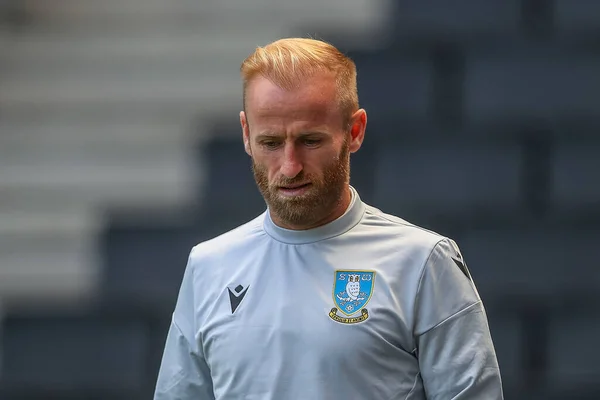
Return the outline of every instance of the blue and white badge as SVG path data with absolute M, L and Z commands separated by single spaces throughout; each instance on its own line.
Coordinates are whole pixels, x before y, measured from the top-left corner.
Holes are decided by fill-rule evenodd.
M 329 315 L 334 321 L 346 324 L 351 324 L 365 321 L 369 317 L 368 310 L 365 308 L 369 301 L 372 295 L 374 287 L 375 275 L 375 271 L 365 271 L 339 270 L 335 272 L 335 277 L 333 291 L 333 299 L 336 307 L 332 308 Z M 337 314 L 339 310 L 341 315 Z

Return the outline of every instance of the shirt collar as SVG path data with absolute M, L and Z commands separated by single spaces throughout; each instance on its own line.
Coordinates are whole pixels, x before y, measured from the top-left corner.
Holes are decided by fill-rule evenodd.
M 306 244 L 328 239 L 342 234 L 348 231 L 358 224 L 362 218 L 365 210 L 365 205 L 361 200 L 356 190 L 350 185 L 352 197 L 350 204 L 344 214 L 335 220 L 324 225 L 312 229 L 304 230 L 292 230 L 283 228 L 278 226 L 272 221 L 269 210 L 266 211 L 263 226 L 266 233 L 276 240 L 284 243 L 293 244 Z

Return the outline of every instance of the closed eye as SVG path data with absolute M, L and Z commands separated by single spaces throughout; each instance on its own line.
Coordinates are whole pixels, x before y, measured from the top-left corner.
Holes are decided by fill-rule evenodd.
M 280 144 L 278 141 L 266 140 L 260 142 L 261 146 L 262 146 L 270 150 L 276 149 Z
M 313 147 L 318 145 L 323 141 L 320 139 L 304 139 L 303 142 L 306 146 L 311 147 Z

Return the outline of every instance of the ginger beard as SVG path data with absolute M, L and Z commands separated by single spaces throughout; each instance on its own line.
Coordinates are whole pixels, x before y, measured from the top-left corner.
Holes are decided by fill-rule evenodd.
M 349 177 L 349 141 L 345 139 L 339 155 L 329 164 L 325 166 L 320 177 L 314 174 L 305 174 L 303 170 L 295 177 L 291 179 L 281 177 L 270 183 L 268 177 L 268 172 L 265 166 L 257 164 L 252 157 L 252 168 L 255 180 L 259 189 L 267 204 L 271 213 L 288 224 L 297 226 L 313 224 L 325 218 L 334 211 L 336 207 L 342 200 L 342 196 Z M 311 184 L 309 190 L 304 194 L 293 197 L 284 196 L 279 193 L 279 186 L 291 185 L 309 181 Z

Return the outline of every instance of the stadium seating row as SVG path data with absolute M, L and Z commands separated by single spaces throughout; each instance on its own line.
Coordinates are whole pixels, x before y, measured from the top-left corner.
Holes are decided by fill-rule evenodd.
M 169 318 L 142 316 L 138 313 L 119 313 L 96 310 L 83 314 L 66 312 L 54 315 L 31 315 L 9 316 L 4 322 L 4 333 L 2 337 L 4 374 L 0 392 L 1 398 L 14 399 L 40 398 L 49 399 L 149 399 L 159 364 Z M 600 332 L 600 325 L 594 313 L 589 311 L 569 312 L 552 314 L 547 319 L 528 319 L 513 313 L 495 314 L 489 311 L 490 326 L 503 376 L 507 399 L 522 399 L 541 398 L 556 399 L 568 394 L 567 398 L 580 399 L 576 394 L 598 391 L 596 376 L 600 373 L 597 361 L 600 354 L 595 343 Z M 546 330 L 540 334 L 540 322 Z M 541 389 L 547 386 L 553 390 Z
M 398 46 L 382 50 L 347 52 L 357 63 L 360 104 L 369 112 L 373 121 L 384 124 L 395 123 L 399 129 L 406 124 L 420 126 L 425 121 L 442 124 L 449 119 L 464 122 L 465 130 L 471 136 L 505 136 L 512 132 L 505 127 L 526 128 L 536 126 L 553 128 L 556 136 L 593 136 L 595 129 L 572 129 L 586 125 L 598 126 L 597 116 L 600 112 L 600 81 L 595 73 L 600 67 L 600 58 L 597 53 L 566 45 L 546 44 L 533 44 L 517 39 L 474 50 L 454 44 L 440 44 L 414 49 Z

